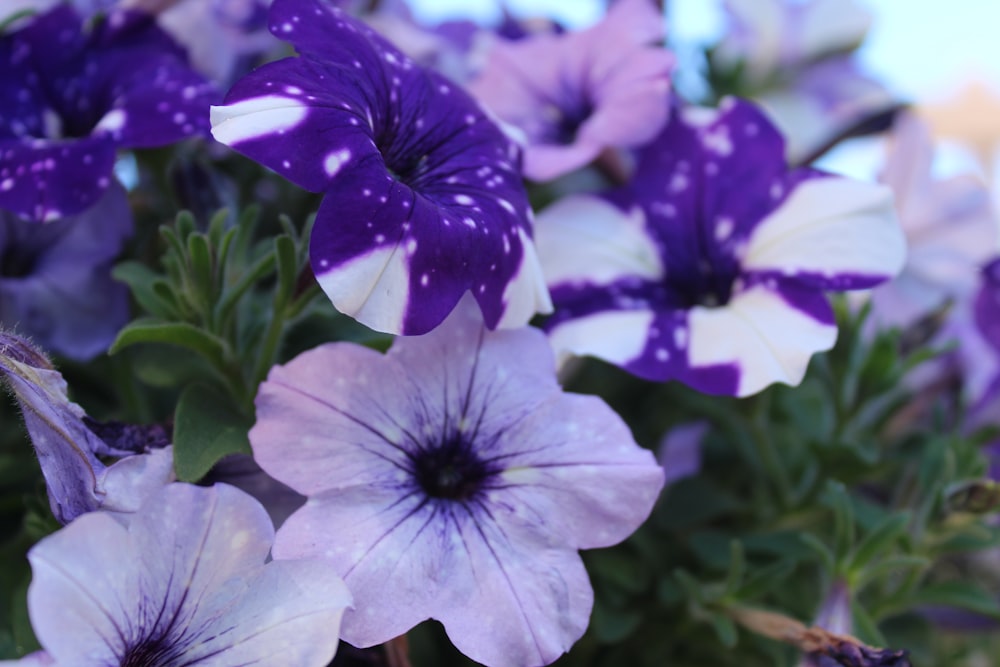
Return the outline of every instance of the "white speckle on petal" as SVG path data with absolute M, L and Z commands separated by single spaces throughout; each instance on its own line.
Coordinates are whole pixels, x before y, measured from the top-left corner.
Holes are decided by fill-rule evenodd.
M 349 160 L 351 157 L 351 152 L 346 148 L 329 153 L 324 161 L 324 168 L 328 176 L 334 177 Z

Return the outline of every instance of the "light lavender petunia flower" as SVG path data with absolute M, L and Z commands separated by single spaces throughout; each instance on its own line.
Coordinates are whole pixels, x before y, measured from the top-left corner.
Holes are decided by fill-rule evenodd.
M 146 14 L 118 11 L 90 26 L 70 5 L 61 5 L 28 21 L 24 26 L 0 37 L 0 208 L 37 221 L 47 221 L 83 211 L 93 205 L 111 185 L 116 148 L 162 146 L 208 130 L 208 106 L 215 90 L 187 65 L 184 52 Z
M 882 84 L 864 73 L 852 55 L 865 37 L 872 20 L 871 13 L 854 0 L 725 0 L 724 7 L 726 24 L 722 40 L 712 51 L 713 66 L 723 72 L 739 72 L 741 90 L 760 104 L 787 139 L 787 154 L 793 162 L 801 161 L 842 132 L 863 120 L 894 106 L 895 101 Z
M 208 488 L 172 483 L 150 498 L 125 526 L 103 513 L 86 514 L 29 550 L 33 576 L 28 592 L 29 615 L 37 638 L 56 666 L 95 665 L 120 667 L 202 665 L 285 665 L 323 667 L 332 659 L 338 643 L 337 628 L 350 596 L 341 579 L 321 560 L 266 561 L 274 530 L 262 506 L 245 493 L 223 484 Z
M 421 68 L 369 28 L 324 0 L 275 0 L 269 18 L 271 31 L 294 44 L 301 56 L 266 64 L 238 82 L 226 97 L 226 106 L 212 108 L 213 132 L 216 139 L 257 160 L 306 189 L 325 193 L 310 240 L 311 265 L 320 285 L 338 309 L 374 329 L 391 333 L 422 334 L 438 326 L 466 292 L 472 291 L 489 327 L 522 326 L 537 311 L 549 311 L 550 303 L 531 240 L 531 212 L 518 169 L 520 150 L 463 90 L 436 73 Z
M 604 197 L 572 195 L 541 213 L 536 230 L 539 253 L 557 310 L 546 326 L 558 354 L 596 355 L 648 380 L 679 380 L 707 393 L 747 396 L 775 382 L 798 384 L 813 353 L 831 348 L 837 331 L 825 291 L 867 288 L 884 281 L 902 269 L 906 249 L 887 188 L 786 166 L 782 138 L 753 104 L 729 99 L 717 111 L 693 108 L 678 109 L 660 136 L 643 149 L 631 184 Z
M 26 224 L 14 214 L 0 210 L 0 325 L 18 330 L 34 339 L 43 347 L 74 359 L 87 360 L 105 351 L 129 318 L 128 288 L 111 277 L 112 264 L 132 233 L 133 221 L 124 190 L 114 183 L 93 206 L 80 213 L 41 225 Z
M 893 143 L 880 180 L 894 190 L 899 218 L 909 246 L 906 264 L 900 276 L 872 291 L 873 317 L 880 326 L 908 327 L 949 301 L 963 301 L 971 298 L 978 285 L 980 268 L 997 250 L 998 227 L 989 192 L 983 183 L 970 174 L 940 180 L 932 174 L 934 151 L 928 127 L 914 115 L 898 117 L 892 136 Z
M 549 180 L 590 163 L 605 147 L 635 147 L 655 137 L 667 120 L 670 78 L 675 57 L 657 43 L 663 42 L 665 21 L 651 0 L 618 0 L 600 23 L 584 31 L 559 35 L 540 34 L 515 41 L 496 40 L 488 53 L 485 69 L 468 85 L 471 91 L 501 119 L 521 129 L 527 137 L 524 171 L 527 177 L 537 180 Z
M 625 424 L 598 397 L 564 394 L 556 383 L 553 354 L 537 329 L 486 332 L 468 298 L 443 325 L 427 336 L 398 339 L 386 356 L 355 344 L 333 343 L 309 351 L 270 373 L 257 398 L 257 423 L 249 434 L 255 457 L 266 472 L 309 497 L 306 505 L 289 518 L 276 535 L 274 558 L 324 556 L 342 574 L 355 597 L 356 608 L 345 615 L 342 638 L 359 647 L 388 641 L 429 617 L 439 620 L 458 649 L 475 660 L 497 667 L 547 664 L 558 658 L 585 632 L 594 595 L 577 550 L 612 545 L 624 539 L 647 517 L 663 484 L 663 472 L 650 453 L 636 446 Z
M 90 420 L 79 406 L 68 399 L 66 383 L 45 356 L 23 339 L 12 334 L 0 332 L 0 376 L 10 388 L 20 407 L 45 478 L 52 512 L 57 520 L 66 524 L 82 514 L 99 510 L 118 514 L 135 512 L 147 497 L 174 479 L 172 449 L 167 444 L 166 434 L 155 427 L 133 427 L 103 425 Z M 108 466 L 100 458 L 120 458 Z
M 709 430 L 710 426 L 707 422 L 699 421 L 677 425 L 665 434 L 660 444 L 657 457 L 658 461 L 665 471 L 665 483 L 670 484 L 684 478 L 696 475 L 700 472 L 702 464 L 702 442 Z

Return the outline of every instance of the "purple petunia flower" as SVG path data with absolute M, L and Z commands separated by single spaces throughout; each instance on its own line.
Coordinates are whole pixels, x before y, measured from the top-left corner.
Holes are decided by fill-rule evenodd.
M 696 475 L 700 472 L 702 465 L 702 443 L 709 430 L 710 426 L 707 422 L 699 421 L 677 425 L 666 433 L 662 439 L 657 454 L 658 463 L 665 469 L 665 483 L 669 485 L 684 478 Z
M 716 111 L 692 108 L 678 109 L 662 134 L 643 151 L 631 184 L 605 197 L 575 196 L 559 201 L 540 215 L 537 230 L 539 252 L 557 310 L 547 325 L 553 345 L 560 354 L 588 354 L 608 360 L 642 377 L 654 380 L 680 380 L 706 393 L 748 396 L 774 382 L 799 383 L 812 353 L 831 348 L 837 335 L 832 310 L 823 292 L 872 287 L 900 271 L 905 255 L 904 239 L 893 214 L 891 193 L 886 188 L 785 166 L 783 140 L 761 113 L 749 103 L 729 99 Z
M 343 638 L 354 646 L 370 646 L 389 640 L 429 617 L 441 621 L 454 644 L 472 659 L 497 667 L 551 663 L 584 633 L 594 595 L 577 550 L 612 545 L 624 539 L 647 517 L 663 484 L 663 472 L 649 452 L 637 447 L 623 421 L 597 397 L 563 394 L 556 382 L 552 352 L 537 329 L 486 332 L 469 299 L 440 327 L 427 336 L 398 339 L 386 356 L 355 344 L 333 343 L 309 351 L 270 373 L 257 398 L 257 422 L 249 434 L 255 457 L 266 472 L 309 497 L 306 505 L 289 518 L 276 535 L 274 558 L 327 556 L 353 592 L 357 606 L 344 617 Z
M 909 248 L 906 266 L 897 278 L 872 292 L 873 314 L 881 326 L 907 327 L 950 300 L 961 301 L 969 299 L 977 287 L 980 266 L 996 251 L 997 224 L 988 188 L 970 173 L 945 179 L 935 178 L 932 169 L 934 151 L 929 130 L 916 116 L 902 115 L 895 122 L 892 146 L 881 180 L 894 190 L 901 224 L 908 241 Z
M 110 187 L 93 206 L 83 212 L 42 225 L 26 224 L 12 213 L 0 212 L 0 325 L 17 328 L 47 348 L 74 359 L 85 360 L 105 351 L 129 316 L 128 289 L 111 278 L 112 263 L 132 233 L 132 218 L 124 190 L 116 184 Z
M 536 311 L 548 311 L 550 304 L 530 236 L 531 212 L 518 170 L 519 150 L 465 92 L 436 73 L 422 69 L 370 29 L 323 0 L 275 0 L 270 13 L 270 30 L 295 45 L 301 56 L 267 64 L 237 83 L 226 97 L 226 106 L 212 108 L 214 137 L 310 190 L 325 192 L 310 242 L 311 265 L 322 288 L 339 310 L 380 331 L 408 334 L 426 333 L 442 321 L 468 290 L 474 294 L 489 327 L 523 325 Z
M 135 511 L 147 497 L 174 479 L 172 449 L 167 444 L 165 435 L 150 431 L 149 427 L 107 428 L 90 420 L 79 406 L 68 399 L 66 384 L 62 376 L 41 353 L 20 337 L 0 331 L 0 376 L 10 388 L 20 407 L 45 478 L 52 512 L 57 520 L 66 524 L 82 514 L 98 510 L 115 513 L 130 513 Z M 109 466 L 100 460 L 110 458 L 120 458 Z
M 94 204 L 111 184 L 116 147 L 160 147 L 208 129 L 208 107 L 215 90 L 187 65 L 183 51 L 144 14 L 117 11 L 91 26 L 69 5 L 60 5 L 12 32 L 0 36 L 0 178 L 0 208 L 39 222 L 79 213 Z
M 485 68 L 470 84 L 470 90 L 500 118 L 524 130 L 528 140 L 524 170 L 527 177 L 537 180 L 549 180 L 590 163 L 606 147 L 636 147 L 650 140 L 660 131 L 668 116 L 669 77 L 674 61 L 673 54 L 655 44 L 663 41 L 665 21 L 650 0 L 620 0 L 612 5 L 605 19 L 588 30 L 560 35 L 537 35 L 514 41 L 498 40 L 490 50 Z
M 33 574 L 28 593 L 29 614 L 37 639 L 56 665 L 287 665 L 322 667 L 330 662 L 337 647 L 337 628 L 350 596 L 343 583 L 324 562 L 311 560 L 266 562 L 274 531 L 264 509 L 245 493 L 223 484 L 208 488 L 173 483 L 149 499 L 125 526 L 104 514 L 87 514 L 40 542 L 28 552 Z

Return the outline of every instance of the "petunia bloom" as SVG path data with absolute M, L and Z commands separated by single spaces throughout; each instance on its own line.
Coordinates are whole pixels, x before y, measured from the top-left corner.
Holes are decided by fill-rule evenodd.
M 93 206 L 83 212 L 41 225 L 26 224 L 15 215 L 0 210 L 0 325 L 18 330 L 31 337 L 43 347 L 74 359 L 87 360 L 105 351 L 129 318 L 129 298 L 126 286 L 113 280 L 111 274 L 112 264 L 133 232 L 132 215 L 123 189 L 116 184 L 110 187 Z
M 909 245 L 906 265 L 898 277 L 872 291 L 873 315 L 881 326 L 907 327 L 949 301 L 969 300 L 979 284 L 979 267 L 995 253 L 997 245 L 997 224 L 988 187 L 971 174 L 958 175 L 947 179 L 936 178 L 933 174 L 934 151 L 929 130 L 923 122 L 911 114 L 898 117 L 892 136 L 892 146 L 880 180 L 894 190 L 901 225 Z
M 267 64 L 239 81 L 228 93 L 225 106 L 212 108 L 213 136 L 309 190 L 325 193 L 310 240 L 311 265 L 320 285 L 338 309 L 374 329 L 391 333 L 422 334 L 438 326 L 466 292 L 472 291 L 489 328 L 523 325 L 536 312 L 551 308 L 531 239 L 531 212 L 519 173 L 520 150 L 464 91 L 436 73 L 421 68 L 369 28 L 323 0 L 275 0 L 269 16 L 270 31 L 293 44 L 301 55 Z
M 10 388 L 20 407 L 45 478 L 51 509 L 59 523 L 68 523 L 82 514 L 98 510 L 115 513 L 135 512 L 147 497 L 174 479 L 172 451 L 163 435 L 141 428 L 107 429 L 89 419 L 78 405 L 69 400 L 65 380 L 44 355 L 22 338 L 0 331 L 0 377 Z M 108 466 L 100 458 L 119 458 Z
M 208 130 L 208 107 L 215 89 L 187 65 L 184 52 L 147 15 L 118 11 L 89 27 L 70 5 L 61 5 L 32 19 L 19 29 L 0 36 L 0 192 L 0 208 L 39 222 L 79 213 L 93 205 L 112 184 L 116 148 L 160 147 Z
M 618 0 L 600 23 L 584 31 L 559 35 L 539 34 L 515 41 L 497 40 L 489 51 L 483 71 L 469 85 L 470 90 L 500 118 L 523 130 L 528 140 L 524 169 L 526 176 L 536 180 L 550 180 L 587 164 L 607 147 L 635 147 L 655 137 L 667 120 L 670 79 L 674 56 L 659 44 L 663 42 L 665 21 L 651 0 Z
M 782 138 L 759 111 L 749 103 L 729 99 L 717 110 L 679 108 L 659 137 L 643 150 L 631 184 L 606 196 L 573 196 L 559 201 L 540 215 L 536 231 L 540 256 L 557 310 L 546 326 L 558 354 L 596 355 L 648 380 L 679 380 L 705 393 L 747 396 L 775 382 L 798 384 L 813 353 L 832 347 L 837 331 L 825 291 L 866 288 L 887 280 L 902 268 L 906 246 L 893 212 L 891 194 L 886 187 L 833 177 L 808 169 L 787 168 Z
M 337 626 L 350 597 L 341 579 L 320 561 L 275 561 L 264 565 L 274 535 L 271 523 L 260 504 L 236 488 L 218 484 L 209 488 L 172 483 L 147 500 L 126 526 L 103 513 L 87 514 L 34 546 L 27 554 L 34 574 L 28 592 L 28 611 L 37 639 L 56 665 L 242 665 L 257 664 L 325 667 L 332 658 L 337 647 Z
M 871 12 L 853 0 L 726 0 L 723 4 L 725 25 L 724 36 L 711 53 L 713 67 L 725 75 L 739 74 L 739 89 L 760 104 L 787 139 L 786 151 L 793 162 L 800 162 L 842 132 L 867 118 L 893 107 L 896 103 L 883 85 L 863 72 L 853 54 L 864 38 L 872 21 Z
M 650 452 L 637 447 L 623 421 L 597 397 L 563 394 L 556 382 L 553 356 L 543 334 L 532 328 L 487 332 L 467 300 L 442 326 L 424 337 L 399 338 L 386 356 L 355 344 L 333 343 L 316 348 L 273 370 L 257 396 L 257 422 L 249 434 L 255 457 L 265 471 L 309 498 L 279 529 L 273 552 L 276 559 L 326 556 L 354 594 L 356 607 L 345 615 L 342 637 L 362 648 L 387 641 L 429 617 L 441 621 L 455 646 L 474 660 L 497 667 L 548 664 L 565 652 L 585 631 L 594 596 L 577 550 L 612 545 L 626 538 L 648 516 L 665 477 Z

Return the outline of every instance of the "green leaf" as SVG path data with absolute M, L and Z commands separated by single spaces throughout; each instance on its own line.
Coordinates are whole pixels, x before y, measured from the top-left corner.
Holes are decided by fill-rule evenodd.
M 200 480 L 216 462 L 228 455 L 238 453 L 250 454 L 251 450 L 247 435 L 254 421 L 240 412 L 224 392 L 205 384 L 197 383 L 187 387 L 181 395 L 176 409 L 173 438 L 175 471 L 180 481 L 193 482 Z
M 109 354 L 115 354 L 130 346 L 141 343 L 159 343 L 177 345 L 199 353 L 214 365 L 221 371 L 227 366 L 229 357 L 228 344 L 224 340 L 188 323 L 171 323 L 148 319 L 141 319 L 133 322 L 121 330 L 109 350 Z
M 738 636 L 735 624 L 729 617 L 722 614 L 713 614 L 710 620 L 715 632 L 723 646 L 730 649 L 734 647 L 737 643 Z
M 642 620 L 642 611 L 635 609 L 629 610 L 615 609 L 599 600 L 595 600 L 591 620 L 594 634 L 599 641 L 606 644 L 617 643 L 625 639 L 637 629 Z
M 160 275 L 145 265 L 137 261 L 126 261 L 115 266 L 112 272 L 113 278 L 127 285 L 136 300 L 145 311 L 157 317 L 164 319 L 171 319 L 177 312 L 171 302 L 165 302 L 153 287 Z
M 931 584 L 915 592 L 910 599 L 912 606 L 927 605 L 940 605 L 962 609 L 985 615 L 1000 620 L 1000 605 L 994 595 L 971 582 L 965 581 L 948 581 Z
M 873 559 L 886 550 L 903 535 L 911 517 L 907 512 L 888 516 L 877 526 L 866 535 L 857 546 L 850 558 L 848 569 L 852 570 L 864 568 Z
M 745 559 L 743 547 L 739 540 L 733 539 L 730 543 L 730 564 L 725 587 L 725 592 L 726 596 L 734 595 L 743 583 L 745 568 Z
M 277 262 L 278 284 L 278 290 L 276 294 L 276 299 L 280 299 L 282 304 L 292 295 L 298 276 L 298 265 L 295 244 L 292 238 L 286 235 L 280 235 L 275 238 L 275 255 Z
M 193 285 L 198 294 L 198 298 L 204 308 L 203 312 L 208 313 L 216 297 L 216 287 L 214 283 L 214 271 L 212 254 L 208 239 L 202 234 L 195 234 L 188 235 L 187 242 L 188 252 L 190 259 L 190 273 Z

